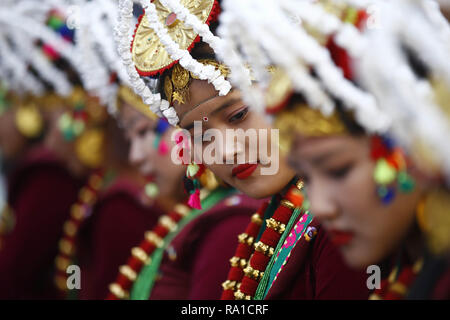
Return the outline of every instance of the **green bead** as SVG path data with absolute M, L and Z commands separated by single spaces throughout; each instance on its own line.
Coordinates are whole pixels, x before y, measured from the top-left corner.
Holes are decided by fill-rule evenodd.
M 350 8 L 347 12 L 345 18 L 344 17 L 344 22 L 352 24 L 356 24 L 356 22 L 358 18 L 358 11 L 356 9 Z
M 75 105 L 75 110 L 77 111 L 81 111 L 85 108 L 85 104 L 82 102 L 77 102 Z
M 408 175 L 406 171 L 403 171 L 399 173 L 398 178 L 398 182 L 400 191 L 404 193 L 408 193 L 413 191 L 415 187 L 415 182 L 412 177 Z
M 63 136 L 66 141 L 72 141 L 75 137 L 73 131 L 69 129 L 70 130 L 64 130 L 63 132 Z
M 194 177 L 196 175 L 199 170 L 199 166 L 196 164 L 189 164 L 187 168 L 188 177 Z
M 157 134 L 154 141 L 153 147 L 154 149 L 158 149 L 161 139 L 161 135 L 159 134 Z
M 72 124 L 72 118 L 66 113 L 64 114 L 63 114 L 59 120 L 59 128 L 63 131 L 67 130 Z
M 384 186 L 379 186 L 377 189 L 377 191 L 378 195 L 382 198 L 386 197 L 386 196 L 388 193 L 388 189 Z
M 196 180 L 193 180 L 193 184 L 195 189 L 200 189 L 201 187 L 201 185 L 198 179 L 194 179 Z
M 390 184 L 395 181 L 397 174 L 397 172 L 395 168 L 389 165 L 389 163 L 384 159 L 379 159 L 376 164 L 374 172 L 374 179 L 376 183 L 382 185 L 386 185 Z
M 159 190 L 156 184 L 154 183 L 148 183 L 145 187 L 145 191 L 146 195 L 150 198 L 154 198 L 159 194 Z

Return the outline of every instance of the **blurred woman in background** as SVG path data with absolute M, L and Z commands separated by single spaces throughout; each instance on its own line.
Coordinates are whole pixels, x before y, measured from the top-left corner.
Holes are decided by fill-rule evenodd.
M 448 175 L 448 135 L 450 127 L 448 112 L 450 70 L 448 64 L 448 49 L 443 35 L 449 34 L 450 28 L 441 15 L 436 4 L 430 1 L 413 1 L 380 2 L 378 22 L 363 9 L 328 1 L 296 6 L 294 12 L 303 22 L 302 26 L 289 23 L 291 3 L 287 1 L 265 6 L 258 2 L 259 11 L 249 2 L 239 4 L 235 1 L 229 1 L 236 11 L 229 10 L 224 34 L 235 40 L 232 29 L 246 30 L 244 25 L 262 31 L 268 22 L 257 18 L 262 14 L 270 15 L 274 21 L 285 21 L 278 27 L 285 31 L 286 39 L 278 38 L 269 50 L 265 41 L 271 34 L 261 34 L 251 43 L 237 40 L 237 44 L 261 49 L 261 57 L 265 56 L 280 68 L 271 78 L 265 92 L 259 93 L 266 96 L 266 112 L 276 115 L 274 125 L 280 129 L 284 145 L 289 152 L 289 162 L 299 175 L 304 178 L 312 212 L 323 224 L 332 242 L 337 245 L 347 264 L 356 269 L 365 269 L 376 264 L 381 270 L 382 281 L 374 282 L 371 299 L 448 299 L 450 290 L 448 260 L 450 245 L 449 236 L 449 193 L 444 177 Z M 296 38 L 304 45 L 286 50 L 291 40 Z M 246 12 L 248 19 L 242 22 L 236 12 Z M 278 55 L 279 49 L 289 53 L 282 57 Z M 316 22 L 327 23 L 328 29 Z M 379 22 L 377 29 L 372 25 Z

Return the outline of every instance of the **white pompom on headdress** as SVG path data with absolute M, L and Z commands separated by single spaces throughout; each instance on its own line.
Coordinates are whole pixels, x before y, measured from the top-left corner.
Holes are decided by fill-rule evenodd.
M 66 74 L 51 63 L 41 50 L 36 45 L 36 40 L 40 40 L 52 47 L 55 52 L 62 56 L 73 65 L 75 60 L 74 46 L 57 34 L 46 25 L 46 21 L 51 10 L 57 8 L 61 8 L 61 1 L 56 7 L 53 1 L 40 1 L 22 0 L 13 2 L 7 2 L 0 5 L 0 49 L 2 80 L 9 82 L 12 90 L 19 92 L 28 92 L 38 96 L 44 93 L 45 88 L 41 80 L 28 70 L 30 66 L 38 73 L 41 78 L 52 85 L 57 93 L 63 96 L 68 96 L 72 90 L 72 86 Z M 12 74 L 12 79 L 3 79 L 7 73 Z
M 320 109 L 325 116 L 333 112 L 335 104 L 330 95 L 341 100 L 346 107 L 354 111 L 357 119 L 367 130 L 374 132 L 380 132 L 385 130 L 389 124 L 388 120 L 380 111 L 373 96 L 357 87 L 349 80 L 345 78 L 342 70 L 335 65 L 327 48 L 322 44 L 304 28 L 305 24 L 312 27 L 324 37 L 334 35 L 336 42 L 350 53 L 357 54 L 364 48 L 364 40 L 355 26 L 349 23 L 345 23 L 312 1 L 281 0 L 277 1 L 271 0 L 249 1 L 229 0 L 224 2 L 224 11 L 221 16 L 220 36 L 224 39 L 227 46 L 242 49 L 241 61 L 231 61 L 230 56 L 225 55 L 221 57 L 232 68 L 246 63 L 250 64 L 256 78 L 260 83 L 261 92 L 254 94 L 258 98 L 254 102 L 259 108 L 263 107 L 264 85 L 267 81 L 267 76 L 263 77 L 257 75 L 267 75 L 267 68 L 272 64 L 279 66 L 288 74 L 292 82 L 294 89 L 304 95 L 311 107 Z M 311 76 L 310 67 L 314 67 L 317 77 Z
M 122 63 L 116 49 L 116 45 L 114 37 L 110 30 L 114 28 L 118 18 L 118 8 L 117 4 L 111 0 L 100 0 L 96 1 L 79 1 L 75 18 L 76 22 L 76 28 L 75 39 L 77 55 L 77 65 L 83 82 L 84 88 L 94 95 L 99 97 L 102 104 L 107 106 L 110 114 L 115 115 L 117 111 L 117 97 L 119 85 L 129 86 L 130 84 L 128 75 L 125 68 Z M 111 80 L 112 74 L 118 77 L 118 83 Z

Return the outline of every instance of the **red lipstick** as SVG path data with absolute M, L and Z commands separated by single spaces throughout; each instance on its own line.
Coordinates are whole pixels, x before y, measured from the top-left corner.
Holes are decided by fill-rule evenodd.
M 244 180 L 242 179 L 247 179 L 256 169 L 258 165 L 259 164 L 242 164 L 233 168 L 232 172 L 232 176 L 236 176 L 239 179 Z
M 341 231 L 337 230 L 328 230 L 328 233 L 330 236 L 331 241 L 337 246 L 343 246 L 349 244 L 352 240 L 354 236 L 354 234 L 350 232 Z

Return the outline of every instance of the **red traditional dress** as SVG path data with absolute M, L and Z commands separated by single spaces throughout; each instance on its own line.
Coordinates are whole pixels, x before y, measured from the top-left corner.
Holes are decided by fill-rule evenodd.
M 113 289 L 109 297 L 111 299 L 124 298 L 139 299 L 219 299 L 221 292 L 221 283 L 226 277 L 228 267 L 227 263 L 233 251 L 233 246 L 230 245 L 243 230 L 252 215 L 261 203 L 261 201 L 252 199 L 231 189 L 218 188 L 202 201 L 203 209 L 199 210 L 193 209 L 186 212 L 172 232 L 168 233 L 163 240 L 155 241 L 155 233 L 151 239 L 147 233 L 145 238 L 154 241 L 159 244 L 150 256 L 144 259 L 147 263 L 139 264 L 135 258 L 140 256 L 134 253 L 127 265 L 136 276 L 132 279 L 121 274 L 111 288 Z M 141 244 L 141 249 L 152 244 L 144 240 Z
M 58 294 L 53 285 L 52 278 L 53 261 L 58 249 L 58 241 L 62 233 L 62 227 L 70 212 L 70 207 L 75 200 L 82 181 L 73 177 L 51 152 L 42 146 L 37 146 L 30 151 L 9 179 L 8 200 L 16 218 L 14 230 L 4 238 L 4 244 L 0 252 L 0 299 L 52 299 L 57 298 Z
M 101 194 L 93 210 L 93 214 L 81 229 L 78 238 L 78 253 L 76 258 L 82 271 L 81 288 L 79 295 L 79 299 L 102 299 L 108 294 L 108 285 L 114 280 L 119 266 L 128 257 L 130 250 L 140 239 L 145 230 L 153 228 L 156 224 L 159 217 L 164 212 L 158 206 L 145 207 L 140 200 L 141 190 L 135 183 L 125 178 L 119 178 L 110 187 Z
M 338 250 L 329 239 L 325 231 L 316 220 L 314 220 L 308 225 L 317 229 L 317 234 L 313 240 L 309 243 L 303 238 L 297 243 L 293 244 L 293 248 L 289 259 L 281 271 L 265 297 L 265 299 L 323 299 L 367 299 L 369 292 L 366 285 L 367 275 L 365 272 L 358 272 L 347 267 Z

